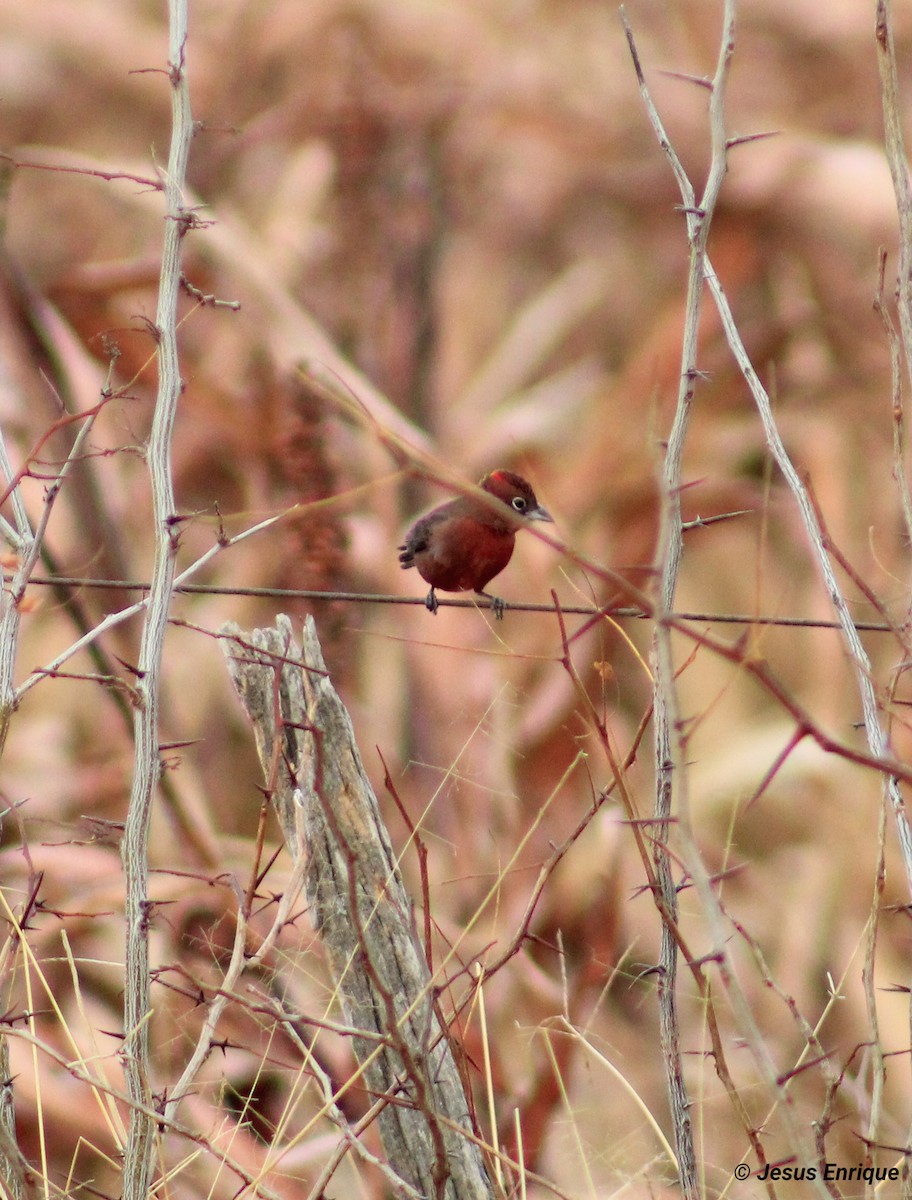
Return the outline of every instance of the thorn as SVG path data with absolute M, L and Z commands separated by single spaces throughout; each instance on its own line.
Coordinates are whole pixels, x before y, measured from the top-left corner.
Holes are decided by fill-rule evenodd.
M 689 521 L 682 523 L 682 533 L 692 529 L 705 527 L 720 522 L 741 516 L 752 514 L 754 510 L 747 509 L 745 510 L 737 510 L 725 513 L 713 515 L 705 518 L 698 516 Z
M 691 83 L 711 91 L 713 90 L 713 84 L 711 78 L 704 76 L 699 76 L 683 72 L 667 70 L 659 70 L 657 73 L 668 78 Z
M 735 135 L 727 139 L 725 144 L 727 149 L 731 149 L 737 146 L 761 140 L 772 138 L 780 135 L 781 131 L 777 130 L 772 130 L 752 134 L 740 135 Z

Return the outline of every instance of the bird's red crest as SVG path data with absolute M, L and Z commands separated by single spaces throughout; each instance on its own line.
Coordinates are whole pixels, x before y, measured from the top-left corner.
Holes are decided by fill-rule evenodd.
M 481 481 L 480 486 L 505 500 L 505 492 L 522 492 L 526 490 L 531 491 L 530 485 L 521 477 L 510 471 L 501 468 L 490 473 Z M 497 486 L 491 488 L 492 483 Z

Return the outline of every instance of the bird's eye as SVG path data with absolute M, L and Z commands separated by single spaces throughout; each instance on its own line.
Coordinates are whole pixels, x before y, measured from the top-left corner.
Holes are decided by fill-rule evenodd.
M 527 505 L 525 498 L 521 496 L 513 497 L 512 505 L 516 510 L 520 512 L 524 511 Z

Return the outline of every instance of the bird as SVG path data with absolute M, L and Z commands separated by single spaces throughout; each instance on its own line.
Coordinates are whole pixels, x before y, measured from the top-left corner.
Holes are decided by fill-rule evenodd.
M 478 486 L 499 502 L 491 505 L 473 496 L 460 496 L 421 516 L 409 529 L 400 550 L 399 559 L 402 569 L 416 568 L 421 578 L 431 586 L 424 603 L 433 615 L 438 609 L 436 589 L 452 592 L 473 591 L 478 596 L 489 600 L 496 619 L 503 619 L 505 601 L 484 591 L 488 583 L 506 567 L 513 553 L 516 533 L 524 526 L 524 520 L 554 522 L 550 513 L 539 504 L 532 487 L 523 477 L 500 468 L 485 476 Z

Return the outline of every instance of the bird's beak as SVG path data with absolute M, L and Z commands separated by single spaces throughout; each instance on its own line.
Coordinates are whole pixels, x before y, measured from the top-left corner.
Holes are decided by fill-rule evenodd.
M 553 524 L 553 518 L 543 506 L 539 505 L 528 511 L 525 515 L 528 520 L 549 522 Z

